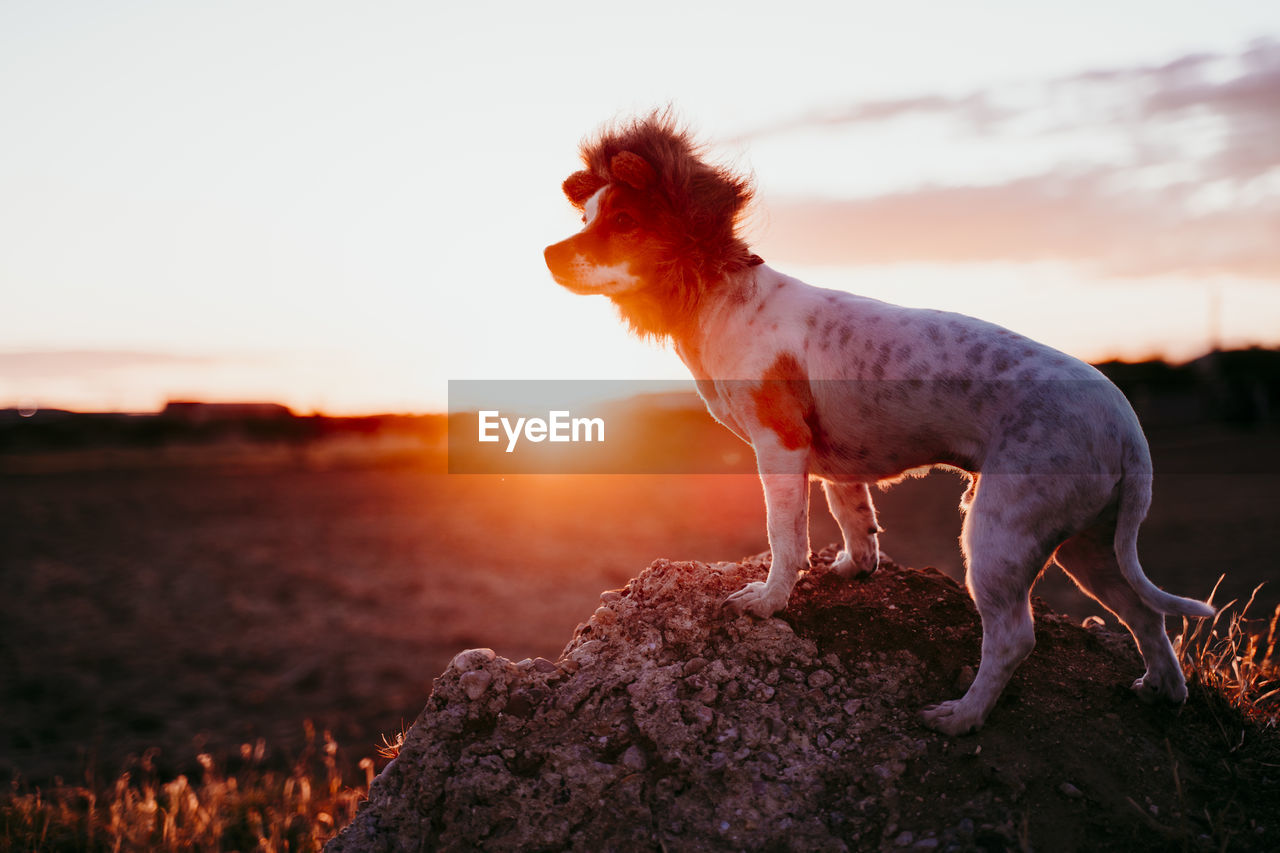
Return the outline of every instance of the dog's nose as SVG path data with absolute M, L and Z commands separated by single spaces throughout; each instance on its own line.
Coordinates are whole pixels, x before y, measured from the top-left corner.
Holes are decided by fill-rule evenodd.
M 555 271 L 558 261 L 563 261 L 564 246 L 564 242 L 547 246 L 544 250 L 544 260 L 550 270 Z

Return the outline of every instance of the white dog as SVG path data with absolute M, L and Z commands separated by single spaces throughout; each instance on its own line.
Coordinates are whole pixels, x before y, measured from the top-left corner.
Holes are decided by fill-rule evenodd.
M 1052 559 L 1131 630 L 1146 663 L 1146 673 L 1132 685 L 1142 698 L 1184 702 L 1185 679 L 1165 631 L 1164 615 L 1212 616 L 1210 605 L 1162 592 L 1145 577 L 1137 557 L 1137 533 L 1150 504 L 1152 465 L 1142 429 L 1123 394 L 1091 366 L 995 325 L 954 313 L 904 308 L 843 292 L 819 289 L 774 271 L 751 253 L 737 233 L 739 215 L 751 197 L 748 181 L 705 161 L 668 117 L 656 114 L 602 132 L 581 148 L 586 168 L 564 181 L 566 196 L 585 213 L 583 231 L 544 252 L 555 281 L 577 293 L 607 295 L 638 333 L 672 340 L 713 416 L 753 446 L 764 487 L 772 562 L 766 581 L 751 583 L 725 602 L 732 610 L 767 618 L 785 607 L 799 572 L 809 566 L 808 483 L 819 478 L 844 540 L 834 568 L 849 578 L 876 570 L 879 559 L 877 523 L 868 486 L 938 464 L 970 473 L 962 540 L 968 587 L 982 618 L 981 667 L 964 697 L 924 709 L 926 724 L 951 735 L 980 729 L 1009 679 L 1035 645 L 1029 593 L 1040 572 Z

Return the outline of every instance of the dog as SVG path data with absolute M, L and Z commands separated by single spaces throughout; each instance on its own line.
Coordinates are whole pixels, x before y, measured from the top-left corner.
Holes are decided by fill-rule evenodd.
M 574 293 L 606 295 L 637 334 L 670 342 L 693 376 L 712 416 L 752 446 L 764 491 L 771 562 L 766 581 L 751 583 L 724 602 L 730 612 L 767 618 L 785 608 L 800 571 L 809 567 L 808 504 L 810 479 L 820 480 L 843 541 L 833 569 L 849 579 L 871 573 L 879 566 L 879 528 L 869 487 L 938 466 L 961 470 L 971 481 L 962 501 L 966 584 L 979 612 L 983 633 L 979 671 L 963 697 L 927 707 L 921 713 L 925 725 L 951 736 L 976 731 L 983 725 L 1012 674 L 1035 646 L 1029 590 L 1043 569 L 1054 560 L 1091 596 L 1119 618 L 1133 635 L 1147 668 L 1131 687 L 1146 701 L 1185 702 L 1187 685 L 1165 630 L 1165 615 L 1213 616 L 1211 605 L 1163 592 L 1149 581 L 1139 564 L 1136 535 L 1150 505 L 1153 463 L 1138 418 L 1122 393 L 1092 366 L 991 323 L 945 311 L 906 308 L 845 292 L 816 288 L 772 269 L 749 249 L 739 230 L 754 190 L 749 179 L 711 161 L 666 110 L 607 126 L 581 144 L 582 169 L 566 178 L 562 191 L 582 215 L 582 231 L 544 250 L 553 280 Z

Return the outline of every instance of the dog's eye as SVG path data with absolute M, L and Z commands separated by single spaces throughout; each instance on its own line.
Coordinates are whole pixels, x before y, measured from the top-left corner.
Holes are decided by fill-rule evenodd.
M 629 231 L 638 227 L 638 223 L 627 213 L 619 213 L 614 216 L 613 221 L 615 228 L 621 231 Z

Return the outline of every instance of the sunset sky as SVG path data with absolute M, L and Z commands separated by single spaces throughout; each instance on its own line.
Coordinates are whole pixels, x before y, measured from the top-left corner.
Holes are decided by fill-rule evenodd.
M 756 175 L 760 199 L 748 231 L 754 249 L 776 268 L 819 285 L 984 317 L 1088 359 L 1199 356 L 1218 333 L 1224 346 L 1280 345 L 1280 2 L 862 3 L 582 3 L 64 2 L 5 0 L 0 14 L 0 406 L 151 411 L 173 398 L 281 401 L 302 412 L 360 413 L 443 409 L 448 379 L 661 379 L 687 376 L 670 350 L 629 337 L 606 300 L 573 296 L 550 281 L 541 249 L 577 230 L 578 216 L 559 193 L 582 137 L 606 120 L 669 103 L 721 157 Z

